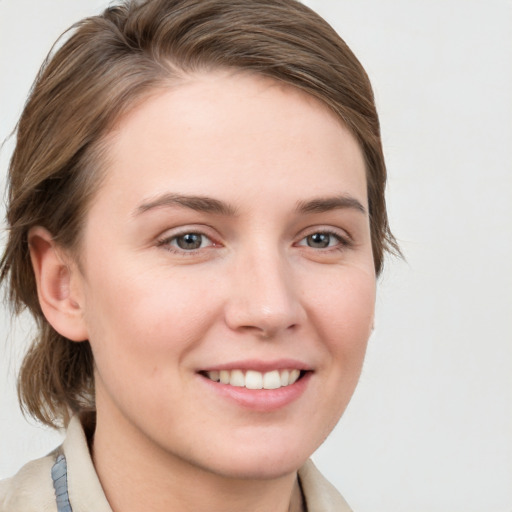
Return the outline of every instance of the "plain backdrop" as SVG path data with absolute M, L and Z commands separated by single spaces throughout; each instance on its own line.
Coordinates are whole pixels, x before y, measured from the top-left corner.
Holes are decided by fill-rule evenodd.
M 340 33 L 365 66 L 373 82 L 380 115 L 389 174 L 388 202 L 391 225 L 402 246 L 407 261 L 389 260 L 379 284 L 376 326 L 359 386 L 339 426 L 314 457 L 324 474 L 339 488 L 356 512 L 512 512 L 512 215 L 512 4 L 511 0 L 312 0 L 305 2 L 325 17 Z M 0 142 L 6 139 L 16 123 L 32 81 L 51 44 L 66 27 L 83 16 L 99 12 L 108 2 L 97 0 L 0 0 Z M 33 328 L 27 318 L 13 324 L 5 307 L 0 309 L 0 478 L 10 475 L 29 459 L 46 454 L 62 437 L 24 420 L 16 405 L 15 372 Z M 0 155 L 0 187 L 4 188 L 7 164 L 14 142 L 8 139 Z

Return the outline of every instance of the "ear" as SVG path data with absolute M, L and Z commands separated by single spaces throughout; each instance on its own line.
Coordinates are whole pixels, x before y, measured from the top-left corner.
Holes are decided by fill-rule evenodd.
M 29 247 L 31 260 L 35 275 L 39 302 L 46 319 L 59 334 L 73 341 L 85 341 L 88 337 L 83 314 L 83 303 L 80 284 L 82 277 L 75 263 L 55 242 L 51 234 L 44 228 L 38 226 L 30 229 L 28 236 Z

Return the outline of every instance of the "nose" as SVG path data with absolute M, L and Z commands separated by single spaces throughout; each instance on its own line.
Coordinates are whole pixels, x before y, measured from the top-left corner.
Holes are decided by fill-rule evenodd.
M 231 277 L 230 293 L 225 309 L 225 317 L 227 325 L 233 330 L 240 332 L 251 333 L 262 338 L 272 338 L 285 331 L 289 331 L 299 326 L 305 318 L 305 313 L 299 297 L 299 283 L 285 257 L 279 254 L 279 250 L 254 252 L 250 255 L 240 255 L 236 262 Z

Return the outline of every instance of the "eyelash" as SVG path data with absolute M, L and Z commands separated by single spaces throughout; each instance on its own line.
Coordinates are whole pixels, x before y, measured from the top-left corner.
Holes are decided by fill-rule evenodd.
M 353 243 L 351 239 L 348 235 L 343 236 L 338 232 L 333 230 L 327 229 L 318 229 L 307 234 L 301 239 L 297 245 L 301 247 L 305 247 L 316 250 L 324 252 L 333 251 L 342 251 L 353 246 Z M 314 235 L 327 235 L 336 239 L 338 243 L 332 246 L 328 245 L 327 247 L 323 248 L 315 248 L 302 243 Z
M 162 238 L 157 241 L 157 246 L 161 247 L 170 252 L 180 255 L 186 256 L 193 255 L 199 251 L 202 250 L 220 245 L 216 243 L 207 235 L 198 231 L 189 230 L 191 231 L 186 231 Z M 188 236 L 189 235 L 193 235 L 201 237 L 201 246 L 205 239 L 210 243 L 204 247 L 200 246 L 200 247 L 188 250 L 183 248 L 177 247 L 173 245 L 173 241 L 177 243 L 178 239 Z
M 184 256 L 190 256 L 195 254 L 199 251 L 221 245 L 214 241 L 207 235 L 199 231 L 190 230 L 168 236 L 157 241 L 157 246 L 161 247 L 170 252 Z M 303 236 L 295 246 L 301 247 L 305 247 L 323 252 L 342 251 L 351 247 L 353 243 L 349 236 L 342 236 L 339 232 L 328 229 L 318 229 Z M 176 247 L 173 243 L 177 244 L 179 239 L 190 235 L 201 237 L 201 246 L 188 250 L 182 247 Z M 307 244 L 308 238 L 315 235 L 326 235 L 333 238 L 338 242 L 334 245 L 330 245 L 332 240 L 330 239 L 326 247 L 312 247 Z M 201 247 L 205 240 L 209 242 L 207 246 Z

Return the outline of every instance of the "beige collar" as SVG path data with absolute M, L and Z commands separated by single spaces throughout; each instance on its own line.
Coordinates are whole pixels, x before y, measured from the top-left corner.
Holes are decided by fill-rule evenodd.
M 68 485 L 70 500 L 73 507 L 73 512 L 112 512 L 95 471 L 90 455 L 85 433 L 81 423 L 77 416 L 70 421 L 66 438 L 62 448 L 67 460 L 68 470 Z M 298 480 L 292 496 L 289 512 L 351 512 L 350 507 L 338 492 L 320 473 L 309 459 L 298 472 Z M 87 419 L 84 423 L 88 423 Z

